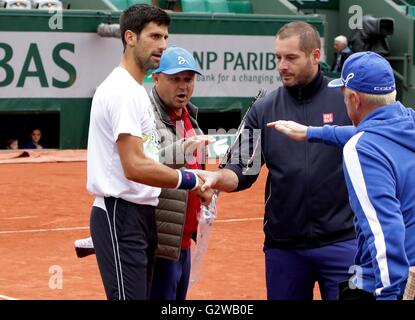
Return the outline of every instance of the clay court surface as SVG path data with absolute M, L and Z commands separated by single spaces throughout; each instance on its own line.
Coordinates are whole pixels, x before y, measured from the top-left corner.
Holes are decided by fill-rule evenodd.
M 85 151 L 79 151 L 81 155 L 68 151 L 48 158 L 46 154 L 16 159 L 17 163 L 4 159 L 8 156 L 0 153 L 0 175 L 1 179 L 0 202 L 0 299 L 106 299 L 94 255 L 80 259 L 76 256 L 73 245 L 75 239 L 83 238 L 89 235 L 89 213 L 93 198 L 85 189 L 86 179 L 86 162 L 81 160 L 85 158 Z M 233 194 L 221 194 L 218 203 L 218 216 L 211 231 L 209 247 L 204 259 L 198 282 L 192 287 L 188 295 L 188 299 L 214 300 L 231 299 L 261 300 L 266 298 L 264 264 L 262 223 L 264 198 L 263 193 L 267 169 L 263 169 L 259 178 L 251 189 Z M 216 165 L 209 165 L 208 169 L 215 170 Z M 42 163 L 42 159 L 49 161 L 66 161 Z M 62 276 L 62 282 L 58 281 L 59 271 Z
M 89 236 L 89 212 L 93 197 L 85 190 L 86 178 L 86 161 L 41 163 L 41 157 L 36 158 L 37 163 L 24 163 L 30 161 L 29 157 L 17 159 L 22 163 L 0 163 L 1 190 L 0 195 L 0 298 L 33 299 L 106 299 L 94 255 L 80 259 L 76 256 L 73 246 L 73 240 Z M 265 299 L 264 262 L 262 250 L 263 235 L 262 231 L 264 171 L 252 189 L 236 194 L 221 194 L 218 204 L 218 216 L 211 233 L 208 251 L 205 256 L 199 280 L 189 292 L 188 299 Z M 50 284 L 54 287 L 59 286 L 57 275 L 62 270 L 62 289 L 51 289 Z M 209 165 L 211 170 L 217 166 Z

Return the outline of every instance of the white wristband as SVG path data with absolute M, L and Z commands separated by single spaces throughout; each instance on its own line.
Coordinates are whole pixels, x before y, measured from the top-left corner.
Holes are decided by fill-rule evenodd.
M 192 172 L 195 176 L 196 177 L 196 181 L 195 186 L 189 191 L 193 191 L 196 190 L 199 184 L 198 181 L 199 178 L 198 178 L 197 174 L 196 174 Z
M 182 178 L 182 172 L 180 170 L 176 169 L 176 170 L 178 174 L 178 182 L 175 188 L 176 189 L 178 189 L 181 184 Z

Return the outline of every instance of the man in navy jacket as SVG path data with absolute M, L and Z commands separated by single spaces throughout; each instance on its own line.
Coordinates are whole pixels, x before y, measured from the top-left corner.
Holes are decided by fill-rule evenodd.
M 266 123 L 279 119 L 289 119 L 315 126 L 326 124 L 348 125 L 352 123 L 347 114 L 340 90 L 330 90 L 327 86 L 329 81 L 322 73 L 319 67 L 320 57 L 320 37 L 317 31 L 308 23 L 297 21 L 283 26 L 277 34 L 275 44 L 278 69 L 283 85 L 255 103 L 247 116 L 245 127 L 250 134 L 242 134 L 241 150 L 233 155 L 231 162 L 226 168 L 215 172 L 198 172 L 205 181 L 205 185 L 227 192 L 239 191 L 249 188 L 257 179 L 260 167 L 265 164 L 269 171 L 265 189 L 264 244 L 266 272 L 267 298 L 281 300 L 312 300 L 314 283 L 318 280 L 321 293 L 323 299 L 338 299 L 338 283 L 349 278 L 348 271 L 353 262 L 356 249 L 356 244 L 352 212 L 348 203 L 347 191 L 343 176 L 341 150 L 332 147 L 319 144 L 296 143 L 266 127 Z
M 329 87 L 342 87 L 345 98 L 348 113 L 356 127 L 346 127 L 326 126 L 318 128 L 302 126 L 292 122 L 274 122 L 269 125 L 297 140 L 306 140 L 344 146 L 344 170 L 352 208 L 356 216 L 356 227 L 359 245 L 354 268 L 355 273 L 340 294 L 340 299 L 399 299 L 403 295 L 410 265 L 415 265 L 415 113 L 413 109 L 405 108 L 400 102 L 396 102 L 395 82 L 392 68 L 384 58 L 374 52 L 361 52 L 348 57 L 342 71 L 342 78 L 329 83 Z

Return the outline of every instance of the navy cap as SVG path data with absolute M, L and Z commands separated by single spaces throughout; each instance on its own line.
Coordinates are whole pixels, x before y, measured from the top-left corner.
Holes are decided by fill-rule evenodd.
M 345 62 L 342 69 L 341 78 L 333 80 L 327 85 L 330 87 L 346 87 L 362 93 L 373 94 L 387 94 L 396 90 L 396 86 L 393 71 L 388 61 L 378 54 L 370 51 L 353 53 Z
M 196 62 L 191 53 L 185 49 L 173 46 L 166 49 L 163 53 L 161 58 L 159 67 L 153 73 L 162 73 L 170 75 L 176 74 L 180 72 L 187 71 L 192 71 L 198 74 L 202 74 L 198 70 Z

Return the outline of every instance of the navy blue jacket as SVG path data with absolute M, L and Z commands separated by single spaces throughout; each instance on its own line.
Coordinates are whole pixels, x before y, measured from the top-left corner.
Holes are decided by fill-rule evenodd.
M 237 191 L 249 188 L 257 179 L 260 170 L 245 169 L 257 159 L 261 159 L 261 165 L 266 164 L 269 171 L 265 189 L 265 212 L 264 221 L 265 245 L 269 247 L 298 248 L 312 248 L 354 238 L 353 215 L 348 202 L 348 196 L 342 168 L 342 151 L 337 147 L 293 141 L 271 128 L 266 127 L 266 123 L 278 120 L 292 120 L 309 126 L 320 126 L 324 124 L 351 125 L 340 90 L 327 88 L 328 79 L 320 71 L 316 78 L 304 88 L 287 88 L 283 86 L 257 101 L 251 109 L 247 117 L 245 128 L 250 130 L 250 135 L 243 136 L 241 152 L 233 155 L 232 162 L 225 167 L 238 174 L 239 182 Z M 261 129 L 260 144 L 255 141 L 255 136 L 253 129 Z M 249 156 L 253 155 L 248 162 L 245 150 L 249 144 Z

